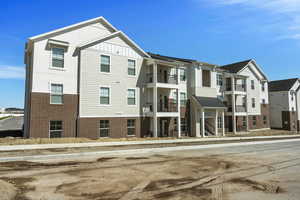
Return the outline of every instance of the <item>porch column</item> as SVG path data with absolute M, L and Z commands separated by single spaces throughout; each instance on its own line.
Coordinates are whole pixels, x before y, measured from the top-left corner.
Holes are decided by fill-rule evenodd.
M 202 131 L 201 129 L 202 135 L 202 137 L 205 137 L 205 109 L 202 109 L 201 111 L 202 117 L 201 123 L 202 123 L 201 127 Z
M 235 111 L 236 113 L 235 105 L 236 107 L 235 103 L 236 105 L 235 100 L 235 95 L 233 92 L 232 97 L 232 121 L 233 129 L 233 133 L 236 134 L 236 114 Z
M 201 128 L 200 122 L 201 124 L 200 114 L 198 109 L 196 109 L 195 112 L 194 116 L 195 118 L 195 123 L 196 121 L 195 127 L 196 131 L 195 129 L 196 135 L 196 137 L 201 137 L 201 133 L 200 130 L 201 132 L 200 128 L 201 130 L 200 126 Z
M 176 92 L 177 94 L 177 113 L 178 115 L 177 120 L 177 124 L 178 138 L 182 137 L 181 136 L 181 122 L 180 107 L 180 92 L 179 88 L 175 90 L 178 92 Z M 178 70 L 177 68 L 177 72 L 178 74 Z M 177 79 L 178 81 L 178 78 Z
M 218 110 L 216 110 L 215 115 L 215 136 L 218 136 Z
M 153 137 L 158 137 L 157 128 L 158 130 L 157 126 L 158 128 L 157 121 L 157 99 L 158 101 L 157 96 L 157 63 L 154 63 L 153 66 L 153 81 L 154 85 L 153 90 Z
M 179 117 L 181 116 L 177 117 L 177 124 L 178 138 L 182 137 L 181 136 L 181 117 Z
M 225 112 L 223 109 L 222 116 L 222 135 L 225 136 Z

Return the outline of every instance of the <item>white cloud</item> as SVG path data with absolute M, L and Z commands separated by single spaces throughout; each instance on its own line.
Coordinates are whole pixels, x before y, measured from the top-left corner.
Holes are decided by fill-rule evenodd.
M 278 38 L 287 39 L 300 39 L 299 35 L 300 33 L 300 0 L 208 0 L 208 2 L 219 5 L 226 6 L 232 6 L 236 5 L 247 8 L 253 9 L 253 8 L 257 10 L 257 12 L 265 12 L 271 15 L 276 19 L 281 19 L 279 24 L 278 21 L 269 22 L 269 26 L 274 26 L 276 31 L 278 31 Z M 257 22 L 258 24 L 261 22 Z
M 8 66 L 0 66 L 0 79 L 24 79 L 25 77 L 25 71 L 24 67 Z

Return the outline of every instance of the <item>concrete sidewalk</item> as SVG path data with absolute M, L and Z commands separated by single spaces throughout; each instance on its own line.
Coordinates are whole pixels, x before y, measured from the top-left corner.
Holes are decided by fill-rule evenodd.
M 206 142 L 210 142 L 217 141 L 215 142 L 224 141 L 234 141 L 253 140 L 258 139 L 256 140 L 271 139 L 285 139 L 300 138 L 300 135 L 282 135 L 278 136 L 266 136 L 244 137 L 229 137 L 209 138 L 205 138 L 185 139 L 163 140 L 155 140 L 135 141 L 131 141 L 109 142 L 104 142 L 82 143 L 74 143 L 52 144 L 45 144 L 23 145 L 15 145 L 1 146 L 0 144 L 0 151 L 6 151 L 27 150 L 48 149 L 71 148 L 94 147 L 118 146 L 135 145 L 168 144 L 173 144 L 178 143 L 183 144 L 183 143 Z

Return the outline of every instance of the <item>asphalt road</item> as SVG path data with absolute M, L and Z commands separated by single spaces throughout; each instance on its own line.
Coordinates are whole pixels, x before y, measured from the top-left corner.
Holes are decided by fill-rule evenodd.
M 139 154 L 133 155 L 124 154 L 102 157 L 98 155 L 86 157 L 81 156 L 47 162 L 9 162 L 0 164 L 0 180 L 2 179 L 2 189 L 5 186 L 8 199 L 20 199 L 24 198 L 31 199 L 54 199 L 59 200 L 78 199 L 156 199 L 171 200 L 190 199 L 239 200 L 268 199 L 277 200 L 282 199 L 299 200 L 300 194 L 300 141 L 296 140 L 282 143 L 245 145 L 203 149 L 191 149 L 161 152 L 145 152 L 139 148 Z M 1 193 L 1 181 L 0 183 L 0 195 Z
M 23 117 L 11 117 L 9 118 L 5 118 L 7 119 L 0 120 L 0 131 L 5 131 L 18 130 L 22 130 L 22 128 L 24 121 Z

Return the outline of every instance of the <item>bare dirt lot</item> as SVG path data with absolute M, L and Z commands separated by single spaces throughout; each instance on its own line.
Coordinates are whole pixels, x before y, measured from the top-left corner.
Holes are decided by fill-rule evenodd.
M 108 157 L 94 157 L 63 160 L 57 160 L 49 162 L 14 162 L 0 163 L 0 200 L 66 200 L 97 199 L 110 200 L 115 199 L 128 200 L 149 199 L 178 200 L 182 199 L 186 200 L 201 199 L 206 200 L 249 199 L 299 199 L 300 193 L 300 176 L 299 172 L 300 166 L 300 141 L 287 143 L 220 148 L 216 149 L 180 151 L 158 154 L 145 154 Z

